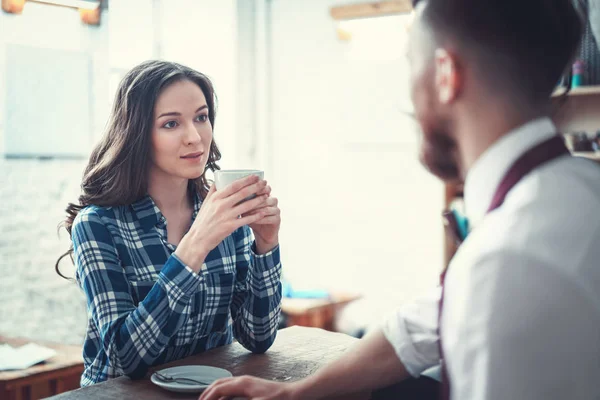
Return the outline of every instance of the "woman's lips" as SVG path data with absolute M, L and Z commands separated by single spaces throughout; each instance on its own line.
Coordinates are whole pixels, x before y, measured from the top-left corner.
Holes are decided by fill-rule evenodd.
M 199 152 L 195 153 L 191 153 L 180 157 L 184 159 L 188 159 L 195 160 L 193 159 L 198 159 L 205 153 Z

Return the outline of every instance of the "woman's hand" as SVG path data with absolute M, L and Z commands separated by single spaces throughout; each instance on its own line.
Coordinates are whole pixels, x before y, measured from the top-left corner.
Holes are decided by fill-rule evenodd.
M 243 397 L 249 400 L 292 400 L 294 397 L 294 384 L 269 381 L 249 376 L 244 376 L 240 377 L 228 378 L 218 380 L 203 392 L 198 400 L 219 400 L 225 398 L 232 398 L 236 396 Z
M 268 211 L 266 206 L 269 195 L 265 192 L 266 182 L 261 180 L 256 176 L 249 176 L 234 183 L 217 192 L 213 183 L 193 224 L 176 249 L 175 253 L 182 261 L 196 272 L 200 271 L 205 258 L 211 250 L 237 229 L 244 225 L 250 225 L 264 218 Z M 240 203 L 246 198 L 254 194 L 258 194 L 256 198 Z
M 270 197 L 271 191 L 271 187 L 267 185 L 258 195 L 265 195 L 269 196 L 264 205 L 244 215 L 249 216 L 261 213 L 264 217 L 254 222 L 249 224 L 255 236 L 256 248 L 258 254 L 264 254 L 270 251 L 279 244 L 279 233 L 281 222 L 281 212 L 278 206 L 278 199 L 274 197 Z

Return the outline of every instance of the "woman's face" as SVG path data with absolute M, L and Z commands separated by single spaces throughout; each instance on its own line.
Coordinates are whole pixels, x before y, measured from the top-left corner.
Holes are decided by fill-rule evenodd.
M 154 111 L 152 133 L 152 172 L 151 176 L 157 174 L 166 177 L 189 179 L 196 179 L 204 173 L 210 150 L 213 132 L 209 117 L 209 111 L 207 102 L 203 92 L 199 86 L 188 80 L 182 80 L 173 83 L 162 90 L 156 102 Z

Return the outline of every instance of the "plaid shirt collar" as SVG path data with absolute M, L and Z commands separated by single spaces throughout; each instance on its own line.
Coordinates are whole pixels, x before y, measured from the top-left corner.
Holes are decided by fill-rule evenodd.
M 146 195 L 139 200 L 131 204 L 131 208 L 135 216 L 140 223 L 145 232 L 147 232 L 158 225 L 167 221 L 150 195 Z M 200 209 L 202 202 L 198 193 L 194 193 L 194 209 L 192 217 L 192 221 L 195 220 Z

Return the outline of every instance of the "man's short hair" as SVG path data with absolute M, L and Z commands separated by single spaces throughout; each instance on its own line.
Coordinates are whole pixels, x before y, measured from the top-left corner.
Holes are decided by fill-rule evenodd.
M 571 63 L 580 43 L 583 32 L 583 17 L 573 2 L 578 0 L 413 0 L 413 6 L 424 2 L 423 18 L 441 41 L 446 38 L 467 51 L 465 54 L 474 56 L 480 69 L 489 81 L 496 81 L 501 86 L 525 96 L 530 100 L 537 101 L 548 99 L 566 69 Z

